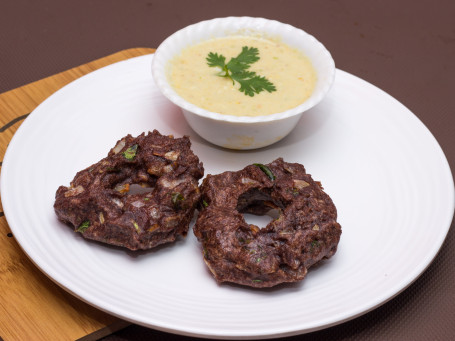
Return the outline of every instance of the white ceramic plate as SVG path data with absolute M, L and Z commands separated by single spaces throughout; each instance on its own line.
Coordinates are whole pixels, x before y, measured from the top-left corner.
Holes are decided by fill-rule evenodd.
M 174 333 L 216 338 L 267 338 L 315 331 L 354 318 L 382 304 L 402 291 L 422 273 L 437 254 L 449 229 L 454 209 L 454 186 L 447 160 L 433 136 L 415 116 L 399 102 L 372 85 L 338 69 L 335 84 L 325 100 L 305 114 L 295 130 L 280 142 L 264 149 L 243 152 L 220 149 L 202 140 L 188 127 L 179 110 L 159 93 L 150 74 L 151 54 L 115 64 L 89 74 L 63 88 L 41 104 L 20 127 L 10 144 L 2 166 L 1 192 L 4 211 L 14 235 L 25 252 L 44 273 L 75 296 L 109 313 L 142 325 Z M 204 163 L 206 174 L 239 169 L 253 162 L 267 163 L 282 155 L 286 161 L 303 163 L 313 178 L 320 181 L 337 206 L 343 231 L 337 255 L 310 271 L 302 283 L 269 290 L 254 290 L 232 285 L 217 285 L 203 264 L 200 247 L 192 233 L 177 243 L 148 252 L 133 253 L 87 241 L 57 220 L 53 210 L 55 191 L 60 184 L 68 185 L 76 172 L 104 157 L 117 140 L 128 133 L 135 135 L 154 129 L 177 136 L 190 135 L 195 152 Z

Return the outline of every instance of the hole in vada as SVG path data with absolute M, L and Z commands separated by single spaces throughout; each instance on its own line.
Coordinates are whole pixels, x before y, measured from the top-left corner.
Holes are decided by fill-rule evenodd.
M 130 195 L 139 194 L 143 194 L 152 192 L 155 189 L 152 187 L 150 187 L 146 184 L 131 184 L 127 193 L 125 193 Z
M 276 208 L 272 208 L 274 209 L 271 209 L 263 215 L 259 215 L 248 213 L 242 213 L 243 217 L 248 225 L 254 225 L 260 228 L 266 227 L 270 222 L 279 218 L 280 216 L 280 209 Z
M 237 211 L 241 213 L 249 213 L 257 215 L 263 215 L 268 214 L 269 210 L 280 208 L 284 208 L 281 202 L 274 200 L 269 193 L 260 190 L 256 188 L 252 188 L 239 196 L 236 208 Z
M 123 195 L 139 195 L 148 193 L 152 192 L 155 188 L 147 184 L 136 184 L 122 183 L 118 183 L 118 184 L 114 186 L 114 190 L 119 193 Z
M 237 207 L 237 211 L 242 214 L 247 224 L 257 226 L 258 228 L 262 228 L 268 225 L 271 221 L 279 218 L 281 213 L 282 204 L 274 200 L 269 193 L 260 190 L 256 188 L 253 188 L 239 196 Z

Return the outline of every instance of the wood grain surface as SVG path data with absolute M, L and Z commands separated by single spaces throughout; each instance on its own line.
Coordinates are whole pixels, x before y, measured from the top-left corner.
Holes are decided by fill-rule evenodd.
M 44 275 L 33 263 L 22 250 L 16 241 L 8 225 L 4 214 L 2 205 L 0 205 L 0 340 L 93 340 L 101 338 L 130 324 L 92 307 L 66 292 Z M 122 51 L 4 93 L 0 95 L 0 161 L 2 161 L 9 143 L 23 120 L 44 100 L 57 90 L 74 80 L 101 67 L 123 60 L 141 55 L 153 53 L 155 49 L 145 48 L 135 48 Z

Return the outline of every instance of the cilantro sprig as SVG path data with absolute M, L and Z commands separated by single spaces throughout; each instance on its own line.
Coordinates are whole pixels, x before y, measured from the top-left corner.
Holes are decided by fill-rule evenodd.
M 226 57 L 220 54 L 211 52 L 208 55 L 206 59 L 209 67 L 219 67 L 221 71 L 218 76 L 229 78 L 233 83 L 238 82 L 240 85 L 239 91 L 243 92 L 244 94 L 252 97 L 264 90 L 270 92 L 276 91 L 276 87 L 266 78 L 257 74 L 253 71 L 248 70 L 252 64 L 260 60 L 258 48 L 244 46 L 238 56 L 231 58 L 227 64 L 226 61 Z

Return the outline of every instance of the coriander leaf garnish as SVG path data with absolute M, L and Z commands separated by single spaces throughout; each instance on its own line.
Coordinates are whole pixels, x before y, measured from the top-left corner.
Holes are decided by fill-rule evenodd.
M 139 145 L 135 144 L 134 145 L 130 147 L 124 152 L 123 151 L 123 156 L 128 160 L 133 160 L 135 157 L 137 152 L 138 146 Z
M 237 57 L 233 58 L 228 62 L 227 67 L 232 73 L 242 72 L 250 67 L 251 65 L 259 60 L 259 53 L 258 48 L 252 47 L 248 48 L 247 46 L 243 46 L 241 53 Z
M 256 163 L 252 164 L 258 167 L 268 176 L 270 180 L 274 181 L 275 180 L 275 176 L 271 170 L 266 166 L 262 164 L 258 163 Z
M 223 71 L 227 72 L 227 66 L 226 68 L 225 61 L 225 57 L 216 53 L 210 52 L 207 58 L 206 59 L 210 67 L 220 67 Z
M 263 76 L 258 75 L 253 71 L 247 71 L 253 63 L 257 62 L 260 58 L 258 49 L 254 47 L 250 47 L 244 46 L 238 56 L 233 58 L 226 64 L 226 57 L 217 53 L 210 52 L 206 59 L 209 67 L 218 67 L 222 70 L 219 74 L 220 77 L 225 77 L 231 79 L 233 83 L 238 82 L 240 85 L 239 91 L 243 92 L 244 94 L 252 97 L 264 90 L 270 92 L 276 91 L 276 86 Z
M 87 220 L 87 221 L 82 222 L 76 230 L 76 232 L 84 233 L 86 229 L 87 230 L 90 226 L 90 221 Z
M 264 90 L 270 92 L 277 91 L 274 85 L 264 77 L 260 76 L 255 76 L 248 79 L 244 79 L 237 77 L 232 77 L 239 82 L 241 86 L 239 90 L 245 93 L 245 95 L 253 96 Z
M 172 204 L 173 204 L 175 208 L 180 208 L 181 204 L 184 200 L 184 196 L 181 193 L 177 192 L 173 192 L 171 198 Z
M 311 243 L 311 250 L 313 250 L 313 248 L 318 247 L 320 246 L 320 242 L 317 240 L 313 240 Z

